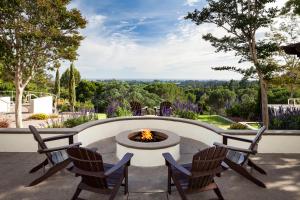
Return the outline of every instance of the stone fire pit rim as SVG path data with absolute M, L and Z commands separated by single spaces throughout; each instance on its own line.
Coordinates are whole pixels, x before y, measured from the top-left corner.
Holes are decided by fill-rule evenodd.
M 128 136 L 133 133 L 140 131 L 141 131 L 141 128 L 137 129 L 129 130 L 127 130 L 120 133 L 116 136 L 116 142 L 121 145 L 126 147 L 138 149 L 146 149 L 150 150 L 161 149 L 174 146 L 179 144 L 180 142 L 180 136 L 179 136 L 176 134 L 167 130 L 161 129 L 152 129 L 150 128 L 151 131 L 159 132 L 164 134 L 168 136 L 167 137 L 165 140 L 158 142 L 151 142 L 147 143 L 141 142 L 137 142 L 129 139 Z

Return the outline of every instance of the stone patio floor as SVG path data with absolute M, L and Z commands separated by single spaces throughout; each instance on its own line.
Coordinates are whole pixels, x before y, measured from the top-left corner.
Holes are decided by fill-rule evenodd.
M 225 198 L 229 200 L 284 200 L 300 200 L 300 154 L 260 154 L 254 158 L 258 164 L 264 168 L 268 173 L 267 177 L 254 171 L 253 174 L 266 183 L 267 189 L 261 188 L 257 186 L 230 170 L 223 173 L 221 178 L 215 178 Z M 42 170 L 32 175 L 27 173 L 32 167 L 42 161 L 43 157 L 36 153 L 0 153 L 0 200 L 65 200 L 70 199 L 75 191 L 80 178 L 66 171 L 61 172 L 51 177 L 39 185 L 32 187 L 26 187 L 33 179 L 41 175 Z M 123 200 L 127 199 L 134 200 L 181 200 L 175 188 L 174 187 L 171 195 L 166 194 L 167 168 L 164 166 L 148 168 L 135 167 L 131 166 L 129 169 L 129 194 L 124 196 L 121 189 L 116 199 Z M 181 154 L 180 163 L 185 163 L 190 162 L 193 155 L 199 149 L 206 148 L 203 143 L 182 137 L 181 144 Z M 103 155 L 104 162 L 113 163 L 117 161 L 115 154 L 116 146 L 113 137 L 90 145 L 92 147 L 97 147 L 99 152 Z M 209 200 L 217 199 L 215 194 L 211 191 L 201 193 L 187 196 L 189 199 L 194 200 L 198 199 Z M 84 191 L 79 197 L 92 200 L 97 199 L 107 199 L 107 197 L 97 194 Z

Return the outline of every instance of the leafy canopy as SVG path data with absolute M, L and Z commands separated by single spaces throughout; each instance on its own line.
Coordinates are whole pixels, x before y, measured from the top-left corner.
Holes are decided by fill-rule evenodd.
M 203 8 L 201 11 L 197 10 L 193 12 L 189 12 L 185 19 L 191 19 L 196 25 L 200 25 L 204 23 L 210 23 L 222 28 L 228 33 L 221 37 L 217 37 L 210 33 L 203 35 L 203 39 L 210 42 L 212 46 L 216 47 L 216 52 L 224 51 L 222 52 L 234 51 L 236 55 L 241 57 L 240 62 L 248 61 L 252 61 L 255 66 L 248 69 L 240 69 L 231 66 L 219 67 L 213 68 L 217 70 L 232 70 L 243 74 L 248 77 L 258 72 L 265 75 L 265 79 L 270 76 L 269 72 L 274 70 L 275 67 L 272 62 L 271 64 L 264 61 L 273 54 L 272 53 L 279 48 L 271 41 L 262 40 L 256 41 L 256 32 L 261 28 L 267 27 L 271 24 L 273 19 L 278 14 L 278 9 L 272 7 L 267 9 L 266 4 L 274 2 L 274 0 L 258 0 L 254 1 L 244 0 L 218 0 L 220 1 L 212 0 L 208 0 L 208 6 Z
M 86 20 L 81 15 L 78 9 L 68 9 L 67 6 L 71 0 L 0 0 L 0 59 L 4 63 L 6 72 L 12 76 L 18 78 L 18 81 L 23 88 L 35 74 L 41 72 L 46 69 L 52 68 L 51 63 L 61 59 L 74 60 L 76 57 L 76 51 L 83 37 L 79 34 L 79 29 L 84 28 L 86 24 Z

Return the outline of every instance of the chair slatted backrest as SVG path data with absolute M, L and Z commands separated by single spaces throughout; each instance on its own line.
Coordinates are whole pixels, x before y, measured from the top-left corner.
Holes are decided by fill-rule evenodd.
M 192 175 L 189 180 L 188 190 L 192 191 L 198 189 L 202 188 L 211 184 L 216 173 L 220 173 L 222 169 L 221 164 L 222 162 L 225 158 L 227 153 L 227 149 L 223 147 L 219 147 L 215 146 L 217 147 L 211 147 L 203 150 L 199 152 L 193 156 L 192 168 L 191 171 Z
M 258 131 L 249 148 L 251 150 L 257 150 L 259 141 L 261 140 L 263 134 L 266 130 L 266 127 L 264 126 L 262 127 L 261 127 Z
M 104 174 L 104 170 L 102 156 L 98 153 L 86 148 L 80 147 L 73 147 L 66 150 L 75 167 L 80 170 L 87 172 L 99 172 L 99 174 Z M 84 175 L 79 173 L 79 174 L 82 178 L 82 182 L 87 185 L 94 188 L 104 189 L 108 189 L 108 187 L 107 182 L 105 177 L 95 177 Z
M 136 101 L 131 101 L 133 102 L 130 102 L 131 109 L 133 113 L 134 116 L 141 116 L 142 114 L 142 108 L 141 103 L 140 103 Z
M 34 126 L 30 125 L 29 124 L 29 128 L 33 135 L 35 140 L 37 141 L 38 145 L 38 149 L 45 149 L 49 148 L 47 146 L 40 135 L 38 131 Z M 55 163 L 53 162 L 51 153 L 45 153 L 49 161 L 53 164 Z
M 169 116 L 171 115 L 172 103 L 168 101 L 163 101 L 165 102 L 161 102 L 160 107 L 160 115 L 163 116 Z

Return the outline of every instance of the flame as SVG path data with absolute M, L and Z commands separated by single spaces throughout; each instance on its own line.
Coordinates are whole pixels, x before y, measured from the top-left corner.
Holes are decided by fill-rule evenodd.
M 141 132 L 141 139 L 144 140 L 152 140 L 153 138 L 153 134 L 152 134 L 150 129 L 142 129 Z

